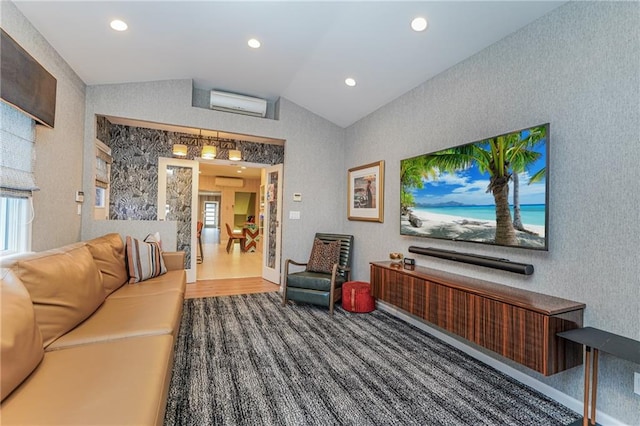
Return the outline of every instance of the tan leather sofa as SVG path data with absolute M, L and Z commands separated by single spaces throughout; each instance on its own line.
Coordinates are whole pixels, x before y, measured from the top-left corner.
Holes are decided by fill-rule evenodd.
M 2 261 L 1 291 L 1 391 L 0 423 L 4 425 L 159 425 L 163 423 L 168 389 L 172 372 L 174 341 L 179 329 L 186 282 L 183 252 L 162 253 L 168 273 L 136 284 L 128 284 L 124 244 L 119 234 L 109 234 L 96 239 L 38 253 L 31 253 Z

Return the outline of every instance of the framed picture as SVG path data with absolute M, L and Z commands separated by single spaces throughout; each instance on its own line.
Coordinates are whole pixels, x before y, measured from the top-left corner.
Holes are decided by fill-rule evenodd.
M 348 219 L 353 220 L 383 222 L 384 218 L 384 202 L 383 198 L 384 192 L 384 161 L 381 161 L 349 169 L 348 174 Z

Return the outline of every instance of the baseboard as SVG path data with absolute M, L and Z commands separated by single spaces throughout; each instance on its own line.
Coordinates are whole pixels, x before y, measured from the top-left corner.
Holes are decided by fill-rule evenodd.
M 581 400 L 578 400 L 524 373 L 481 352 L 438 330 L 433 328 L 423 321 L 385 302 L 377 301 L 376 307 L 432 335 L 458 349 L 476 359 L 504 373 L 518 381 L 540 392 L 563 405 L 578 413 L 583 413 L 583 404 Z M 599 410 L 597 410 L 596 417 L 599 425 L 608 426 L 629 426 Z

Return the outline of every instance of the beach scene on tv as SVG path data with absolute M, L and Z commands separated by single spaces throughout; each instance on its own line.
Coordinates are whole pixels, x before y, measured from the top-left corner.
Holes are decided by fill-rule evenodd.
M 547 160 L 548 124 L 545 124 L 476 142 L 407 159 L 401 161 L 401 235 L 408 235 L 546 250 Z

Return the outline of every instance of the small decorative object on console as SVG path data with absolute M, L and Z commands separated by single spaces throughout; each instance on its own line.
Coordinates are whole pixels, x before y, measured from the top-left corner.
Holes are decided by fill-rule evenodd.
M 399 263 L 401 262 L 403 258 L 403 254 L 398 252 L 392 252 L 389 254 L 389 258 L 390 258 L 392 262 Z
M 411 258 L 405 258 L 404 261 L 404 269 L 410 270 L 414 270 L 415 268 L 415 259 Z

